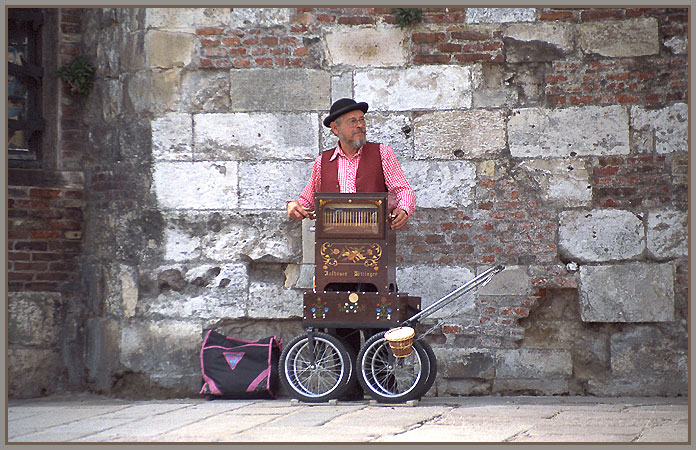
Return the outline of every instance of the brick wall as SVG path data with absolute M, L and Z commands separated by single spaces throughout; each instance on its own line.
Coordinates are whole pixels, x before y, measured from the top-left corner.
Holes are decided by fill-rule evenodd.
M 10 169 L 8 196 L 8 258 L 10 262 L 8 269 L 9 290 L 13 291 L 26 290 L 60 291 L 68 285 L 78 282 L 80 278 L 79 257 L 81 249 L 83 199 L 84 195 L 80 176 L 82 155 L 80 147 L 84 141 L 84 132 L 80 126 L 80 110 L 76 100 L 70 96 L 68 87 L 63 88 L 59 103 L 59 135 L 56 140 L 58 144 L 45 158 L 55 158 L 59 171 Z M 57 46 L 60 65 L 70 62 L 79 51 L 80 33 L 79 12 L 73 9 L 61 10 L 60 19 L 60 41 Z M 43 161 L 44 167 L 51 167 L 51 161 Z M 63 171 L 71 173 L 62 176 Z
M 67 88 L 62 88 L 44 93 L 46 102 L 57 102 L 56 136 L 44 136 L 45 141 L 56 143 L 52 148 L 44 147 L 41 168 L 26 169 L 9 167 L 8 172 L 8 246 L 9 336 L 8 343 L 11 359 L 9 366 L 9 395 L 15 397 L 45 395 L 71 388 L 80 389 L 85 381 L 82 360 L 84 351 L 81 333 L 84 292 L 81 267 L 82 243 L 84 224 L 84 183 L 82 171 L 82 159 L 85 136 L 81 121 L 81 108 L 78 100 L 71 97 Z M 58 12 L 57 32 L 59 37 L 54 48 L 45 51 L 56 51 L 58 67 L 71 61 L 80 50 L 81 30 L 79 9 L 63 9 Z M 57 82 L 54 74 L 57 67 L 44 67 L 44 73 L 50 82 Z
M 8 211 L 10 226 L 8 232 L 8 279 L 10 291 L 61 291 L 80 280 L 79 256 L 81 251 L 82 209 L 83 192 L 80 188 L 60 187 L 37 187 L 16 185 L 9 188 Z M 28 179 L 25 184 L 34 184 L 36 180 Z

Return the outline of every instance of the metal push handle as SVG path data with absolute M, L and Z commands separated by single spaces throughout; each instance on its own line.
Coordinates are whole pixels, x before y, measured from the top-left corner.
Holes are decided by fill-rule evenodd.
M 466 283 L 462 286 L 454 290 L 429 306 L 400 324 L 400 326 L 404 326 L 414 322 L 421 318 L 433 313 L 465 294 L 475 289 L 481 288 L 489 282 L 494 276 L 505 268 L 502 264 L 488 269 L 483 272 Z

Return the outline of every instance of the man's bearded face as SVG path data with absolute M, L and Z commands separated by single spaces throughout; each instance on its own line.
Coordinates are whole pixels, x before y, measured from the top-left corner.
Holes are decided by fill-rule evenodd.
M 355 149 L 359 149 L 361 147 L 367 142 L 366 137 L 366 126 L 363 111 L 355 110 L 357 111 L 352 111 L 340 117 L 336 124 L 337 134 L 340 140 L 347 143 Z

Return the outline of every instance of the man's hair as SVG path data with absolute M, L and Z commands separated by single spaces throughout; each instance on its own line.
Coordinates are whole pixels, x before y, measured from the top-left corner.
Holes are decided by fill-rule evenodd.
M 334 121 L 338 127 L 339 125 L 340 127 L 340 124 L 342 120 L 343 116 L 341 116 L 337 117 Z

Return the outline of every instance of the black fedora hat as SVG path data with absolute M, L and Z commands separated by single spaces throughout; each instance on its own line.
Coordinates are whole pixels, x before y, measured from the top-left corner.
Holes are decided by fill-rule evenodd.
M 364 102 L 356 103 L 353 99 L 347 98 L 342 98 L 333 103 L 333 105 L 331 106 L 329 115 L 324 119 L 323 123 L 326 127 L 330 127 L 330 125 L 335 119 L 344 114 L 354 110 L 362 110 L 365 114 L 368 109 L 368 104 Z

